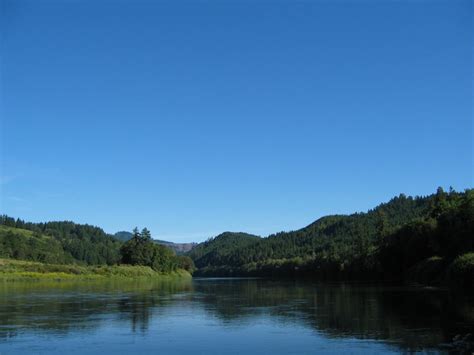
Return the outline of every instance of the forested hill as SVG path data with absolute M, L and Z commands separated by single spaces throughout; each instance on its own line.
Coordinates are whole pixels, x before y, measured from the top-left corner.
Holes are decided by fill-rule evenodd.
M 2 215 L 0 219 L 0 257 L 4 257 L 53 263 L 65 263 L 78 262 L 90 265 L 98 265 L 105 264 L 112 265 L 118 263 L 120 259 L 120 248 L 122 242 L 105 233 L 101 228 L 85 224 L 77 224 L 70 221 L 64 221 L 40 223 L 32 223 Z
M 405 278 L 411 273 L 421 272 L 423 268 L 430 270 L 432 278 L 441 277 L 440 272 L 446 269 L 456 258 L 473 251 L 474 229 L 474 193 L 472 189 L 461 192 L 445 192 L 440 187 L 435 194 L 423 197 L 410 197 L 402 194 L 386 203 L 381 204 L 368 212 L 324 217 L 297 231 L 278 233 L 265 238 L 251 238 L 238 234 L 231 234 L 233 238 L 223 238 L 219 237 L 199 245 L 188 254 L 199 268 L 197 275 L 214 275 L 293 276 L 301 275 L 333 278 L 337 277 L 352 278 Z
M 0 259 L 13 259 L 38 262 L 45 264 L 65 265 L 116 265 L 123 264 L 135 266 L 146 266 L 159 273 L 170 273 L 180 269 L 192 272 L 195 266 L 189 257 L 175 254 L 172 249 L 154 241 L 151 237 L 150 231 L 145 228 L 140 232 L 136 228 L 131 238 L 124 242 L 106 233 L 100 228 L 88 225 L 77 224 L 68 221 L 41 223 L 32 223 L 2 215 L 0 219 Z M 60 270 L 74 270 L 66 268 Z
M 414 219 L 423 217 L 428 214 L 433 201 L 432 197 L 421 197 L 413 198 L 401 195 L 365 213 L 357 213 L 350 215 L 340 215 L 326 216 L 299 230 L 274 234 L 266 238 L 259 238 L 242 233 L 225 233 L 215 238 L 200 244 L 188 254 L 194 260 L 197 267 L 213 266 L 240 265 L 274 259 L 287 259 L 297 257 L 306 257 L 321 254 L 321 258 L 326 258 L 326 254 L 331 253 L 334 258 L 342 258 L 342 254 L 350 254 L 363 253 L 369 242 L 374 240 L 375 236 L 381 232 L 386 233 Z
M 134 236 L 132 232 L 119 232 L 114 235 L 107 234 L 104 230 L 98 227 L 86 224 L 78 224 L 71 221 L 58 221 L 42 223 L 35 223 L 27 222 L 4 215 L 0 215 L 0 257 L 3 257 L 52 263 L 80 263 L 90 265 L 113 265 L 121 262 L 120 247 Z M 153 241 L 158 244 L 166 247 L 178 254 L 182 254 L 194 247 L 194 243 L 177 244 L 163 241 Z
M 243 233 L 225 232 L 215 237 L 199 244 L 188 253 L 187 255 L 192 258 L 196 266 L 201 268 L 206 266 L 215 265 L 225 265 L 226 263 L 230 263 L 229 255 L 235 253 L 235 251 L 253 244 L 260 240 L 260 237 L 254 235 Z

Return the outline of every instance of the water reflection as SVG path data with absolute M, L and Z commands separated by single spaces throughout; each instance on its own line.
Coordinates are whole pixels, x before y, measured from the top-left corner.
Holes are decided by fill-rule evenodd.
M 41 334 L 50 334 L 48 341 L 77 338 L 84 335 L 100 337 L 114 343 L 136 334 L 145 339 L 142 346 L 153 346 L 152 339 L 168 340 L 170 348 L 185 334 L 189 340 L 195 334 L 196 338 L 181 350 L 193 352 L 200 343 L 215 342 L 221 334 L 221 346 L 231 331 L 248 334 L 247 329 L 253 329 L 245 341 L 257 344 L 258 338 L 279 332 L 300 337 L 298 346 L 308 343 L 307 351 L 314 350 L 314 342 L 332 344 L 351 339 L 361 339 L 368 350 L 378 343 L 388 344 L 395 351 L 440 350 L 439 345 L 450 341 L 455 335 L 474 332 L 474 308 L 472 303 L 451 298 L 447 293 L 435 290 L 415 288 L 360 286 L 341 284 L 322 284 L 249 279 L 228 280 L 216 279 L 196 279 L 192 281 L 158 282 L 55 283 L 47 284 L 3 283 L 0 287 L 0 350 L 15 352 L 20 340 L 30 339 L 41 342 Z M 293 338 L 289 337 L 286 342 L 291 344 Z M 240 350 L 237 343 L 232 349 Z M 140 353 L 140 345 L 134 347 Z
M 216 280 L 212 282 L 201 282 L 195 290 L 201 295 L 200 299 L 207 311 L 225 322 L 254 317 L 259 312 L 267 313 L 283 322 L 303 323 L 323 333 L 328 337 L 355 337 L 363 339 L 371 339 L 386 340 L 397 345 L 406 350 L 419 350 L 425 348 L 436 348 L 439 344 L 448 342 L 457 334 L 466 334 L 474 330 L 474 306 L 465 300 L 454 299 L 447 293 L 430 289 L 397 287 L 358 286 L 343 284 L 323 285 L 293 282 L 277 282 L 258 280 L 229 282 Z
M 157 309 L 169 303 L 172 295 L 182 292 L 192 292 L 192 283 L 187 281 L 165 282 L 140 282 L 95 282 L 75 283 L 41 282 L 29 284 L 23 283 L 5 283 L 0 285 L 0 312 L 1 318 L 0 338 L 7 338 L 29 329 L 39 331 L 47 331 L 59 334 L 65 334 L 72 329 L 77 330 L 87 330 L 100 326 L 112 315 L 118 316 L 119 320 L 130 321 L 132 331 L 146 331 L 153 312 L 158 317 Z

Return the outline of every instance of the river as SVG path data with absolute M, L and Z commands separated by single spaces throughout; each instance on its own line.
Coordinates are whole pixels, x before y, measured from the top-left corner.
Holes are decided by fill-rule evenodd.
M 325 354 L 342 353 L 365 354 L 420 352 L 447 353 L 450 349 L 445 346 L 456 334 L 466 334 L 474 330 L 474 304 L 454 298 L 445 291 L 427 288 L 415 287 L 333 284 L 255 279 L 194 279 L 163 282 L 109 282 L 6 283 L 0 284 L 0 354 L 136 354 L 145 353 L 168 354 Z

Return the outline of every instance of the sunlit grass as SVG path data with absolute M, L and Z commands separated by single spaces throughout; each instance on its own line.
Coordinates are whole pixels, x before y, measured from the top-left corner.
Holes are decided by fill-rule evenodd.
M 96 280 L 114 278 L 132 279 L 143 278 L 157 278 L 161 279 L 172 278 L 190 277 L 189 273 L 183 270 L 178 270 L 174 272 L 165 274 L 157 272 L 146 266 L 117 265 L 111 266 L 91 266 L 69 265 L 47 264 L 36 262 L 6 259 L 0 259 L 0 281 L 19 281 L 23 280 L 27 281 L 38 280 L 55 280 L 59 281 L 66 280 Z

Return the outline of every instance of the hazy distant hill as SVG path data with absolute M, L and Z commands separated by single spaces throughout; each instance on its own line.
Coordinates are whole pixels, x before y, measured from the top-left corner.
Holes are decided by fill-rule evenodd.
M 114 237 L 117 239 L 124 242 L 130 240 L 132 238 L 133 234 L 130 232 L 125 231 L 121 231 L 116 233 L 115 232 Z
M 155 242 L 168 247 L 172 249 L 177 253 L 175 254 L 182 254 L 190 251 L 199 243 L 176 243 L 167 241 L 159 240 L 155 240 Z
M 156 243 L 166 246 L 175 251 L 176 254 L 182 254 L 190 251 L 198 244 L 196 243 L 176 243 L 167 241 L 159 240 L 155 240 Z M 133 234 L 130 232 L 125 231 L 121 231 L 114 234 L 114 237 L 119 240 L 124 242 L 127 241 L 132 238 Z

